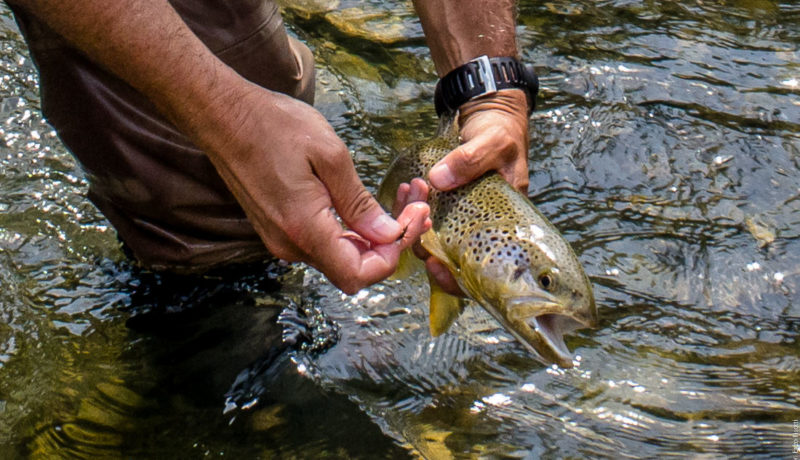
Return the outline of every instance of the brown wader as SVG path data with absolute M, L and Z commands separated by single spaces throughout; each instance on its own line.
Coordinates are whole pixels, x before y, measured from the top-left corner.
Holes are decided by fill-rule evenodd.
M 267 257 L 266 249 L 240 207 L 206 156 L 156 110 L 147 99 L 120 79 L 101 68 L 21 8 L 11 6 L 39 70 L 43 114 L 57 131 L 61 139 L 83 165 L 90 178 L 89 197 L 115 227 L 120 238 L 143 265 L 155 269 L 196 271 L 225 263 L 250 261 Z M 313 103 L 314 83 L 313 57 L 308 47 L 287 36 L 277 5 L 271 0 L 169 0 L 196 35 L 223 61 L 249 80 L 264 87 Z

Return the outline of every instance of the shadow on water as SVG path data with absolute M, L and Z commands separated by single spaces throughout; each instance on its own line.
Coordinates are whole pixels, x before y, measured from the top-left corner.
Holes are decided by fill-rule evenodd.
M 535 63 L 543 85 L 538 110 L 531 119 L 530 196 L 572 242 L 594 285 L 601 321 L 597 330 L 578 331 L 566 340 L 579 365 L 571 371 L 541 366 L 481 310 L 470 307 L 447 334 L 433 339 L 427 331 L 427 293 L 423 278 L 382 283 L 351 296 L 342 295 L 313 270 L 266 265 L 197 277 L 164 276 L 141 272 L 125 262 L 113 231 L 85 198 L 86 178 L 39 114 L 36 75 L 6 9 L 0 15 L 0 168 L 0 454 L 41 456 L 303 458 L 655 458 L 665 456 L 700 458 L 791 458 L 798 433 L 800 382 L 800 122 L 800 8 L 792 2 L 752 0 L 653 2 L 567 0 L 520 3 L 518 38 L 523 59 Z M 410 3 L 344 0 L 281 0 L 290 29 L 313 48 L 318 64 L 318 107 L 350 147 L 362 178 L 373 191 L 394 153 L 431 134 L 436 121 L 430 101 L 436 76 Z
M 63 407 L 47 402 L 56 412 L 43 419 L 31 420 L 33 433 L 21 441 L 15 451 L 21 456 L 39 458 L 70 456 L 99 458 L 139 456 L 156 457 L 223 455 L 239 458 L 307 457 L 376 458 L 402 458 L 408 454 L 385 436 L 358 407 L 342 395 L 323 390 L 301 374 L 290 355 L 296 352 L 316 353 L 335 343 L 335 331 L 331 328 L 324 344 L 310 333 L 325 318 L 310 318 L 289 300 L 273 296 L 280 287 L 279 278 L 290 275 L 288 268 L 266 263 L 233 268 L 200 276 L 161 275 L 135 269 L 126 274 L 129 303 L 112 317 L 125 320 L 118 339 L 104 341 L 106 347 L 116 347 L 113 360 L 99 363 L 103 373 L 86 380 L 79 368 L 61 367 L 62 380 L 55 394 L 71 401 Z

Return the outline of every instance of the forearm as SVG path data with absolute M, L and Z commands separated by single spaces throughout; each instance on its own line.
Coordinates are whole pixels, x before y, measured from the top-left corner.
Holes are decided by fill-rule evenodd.
M 206 153 L 271 253 L 283 259 L 307 262 L 327 275 L 338 286 L 350 294 L 387 277 L 394 271 L 401 253 L 431 227 L 427 204 L 412 203 L 405 207 L 396 221 L 387 216 L 359 179 L 346 146 L 319 112 L 304 102 L 250 83 L 216 58 L 188 28 L 166 0 L 10 0 L 18 3 L 62 35 L 96 62 L 123 79 L 146 96 Z M 343 228 L 332 207 L 347 227 Z
M 151 100 L 161 112 L 177 125 L 196 142 L 203 143 L 203 127 L 220 123 L 210 118 L 221 115 L 219 110 L 205 110 L 210 106 L 237 97 L 231 93 L 246 87 L 239 76 L 215 57 L 191 31 L 166 0 L 60 0 L 56 2 L 44 0 L 14 0 L 85 53 L 89 58 L 124 80 Z
M 476 57 L 483 55 L 494 56 L 518 56 L 515 29 L 516 25 L 515 16 L 516 2 L 512 0 L 414 0 L 414 4 L 421 21 L 436 69 L 440 77 L 457 67 Z

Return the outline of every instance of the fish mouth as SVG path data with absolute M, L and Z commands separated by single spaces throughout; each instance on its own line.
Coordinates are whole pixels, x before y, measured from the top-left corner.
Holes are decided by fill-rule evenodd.
M 546 313 L 532 318 L 528 321 L 528 325 L 532 333 L 538 337 L 533 343 L 527 341 L 523 342 L 536 349 L 534 350 L 543 358 L 555 363 L 564 368 L 573 368 L 573 362 L 572 354 L 566 345 L 563 336 L 576 330 L 585 327 L 584 324 L 569 316 L 555 313 Z
M 546 364 L 554 363 L 563 368 L 574 368 L 572 354 L 566 345 L 564 339 L 564 335 L 591 326 L 567 314 L 560 313 L 565 308 L 551 298 L 533 299 L 529 297 L 514 299 L 507 303 L 506 308 L 507 315 L 503 322 L 507 325 L 507 329 L 527 348 L 538 358 Z

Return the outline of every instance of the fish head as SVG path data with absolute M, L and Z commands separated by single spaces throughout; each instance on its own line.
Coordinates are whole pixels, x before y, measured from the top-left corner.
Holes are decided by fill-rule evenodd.
M 491 227 L 475 233 L 461 260 L 463 288 L 505 327 L 511 334 L 545 363 L 555 363 L 564 368 L 571 368 L 573 364 L 572 356 L 563 339 L 564 334 L 587 327 L 596 327 L 598 320 L 596 307 L 591 285 L 579 261 L 566 240 L 548 222 L 544 225 L 515 226 L 511 228 Z

